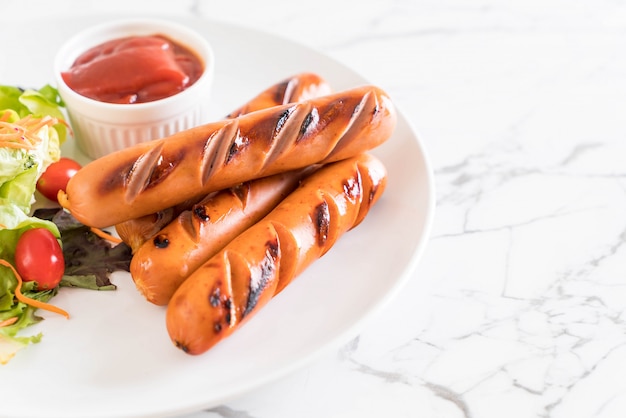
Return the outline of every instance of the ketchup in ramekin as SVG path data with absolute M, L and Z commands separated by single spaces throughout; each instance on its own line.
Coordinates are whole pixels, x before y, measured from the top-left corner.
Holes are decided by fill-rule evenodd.
M 165 137 L 210 121 L 210 98 L 215 66 L 215 56 L 211 45 L 204 35 L 184 24 L 162 19 L 130 18 L 105 22 L 83 29 L 65 41 L 56 54 L 54 62 L 54 75 L 59 93 L 65 104 L 79 150 L 92 159 L 147 141 Z
M 108 41 L 93 47 L 82 53 L 68 70 L 62 73 L 63 79 L 70 88 L 82 95 L 103 102 L 123 104 L 144 103 L 162 99 L 176 94 L 195 84 L 204 70 L 202 60 L 190 49 L 160 34 L 142 36 L 130 36 Z

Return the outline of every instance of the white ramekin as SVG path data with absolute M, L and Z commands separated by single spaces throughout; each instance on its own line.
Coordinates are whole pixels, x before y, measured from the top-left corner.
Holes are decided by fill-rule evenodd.
M 214 75 L 214 53 L 210 44 L 203 36 L 180 24 L 164 20 L 152 19 L 127 19 L 100 24 L 78 33 L 64 43 L 57 54 L 54 63 L 54 72 L 59 93 L 65 103 L 77 144 L 87 156 L 94 159 L 141 142 L 164 137 L 183 130 L 208 122 L 211 89 Z M 131 104 L 117 104 L 102 102 L 80 95 L 67 86 L 60 73 L 68 70 L 78 56 L 88 49 L 109 40 L 127 36 L 155 35 L 161 34 L 196 52 L 203 62 L 205 68 L 203 74 L 192 86 L 172 96 L 151 102 Z

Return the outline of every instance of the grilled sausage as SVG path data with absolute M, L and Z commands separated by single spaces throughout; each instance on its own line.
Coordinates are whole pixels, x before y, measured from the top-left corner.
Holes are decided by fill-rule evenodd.
M 314 73 L 307 72 L 296 74 L 277 83 L 263 91 L 243 105 L 229 113 L 225 118 L 232 118 L 259 110 L 318 97 L 329 94 L 331 90 L 327 82 L 320 76 Z M 135 252 L 143 243 L 154 235 L 183 211 L 187 210 L 205 196 L 195 197 L 175 206 L 147 215 L 120 223 L 115 226 L 118 236 Z
M 303 180 L 300 186 L 263 219 L 245 231 L 194 272 L 175 292 L 166 311 L 166 326 L 171 339 L 177 347 L 190 354 L 201 354 L 235 331 L 313 262 L 324 255 L 334 244 L 341 235 L 360 223 L 383 192 L 386 184 L 386 170 L 380 161 L 366 154 L 327 165 Z
M 230 112 L 227 118 L 233 118 L 259 110 L 268 108 L 279 105 L 283 105 L 293 103 L 327 95 L 331 93 L 331 89 L 327 82 L 320 76 L 314 73 L 307 72 L 300 73 L 285 79 L 263 91 L 241 107 Z
M 362 153 L 381 144 L 391 136 L 396 122 L 396 112 L 387 94 L 375 86 L 365 86 L 295 104 L 289 104 L 255 112 L 233 119 L 215 122 L 177 133 L 169 137 L 144 143 L 104 156 L 86 165 L 70 179 L 66 191 L 59 194 L 60 203 L 85 225 L 102 228 L 162 210 L 200 194 L 231 187 L 242 182 L 304 167 L 313 164 L 337 161 Z
M 213 193 L 187 210 L 183 211 L 176 219 L 159 231 L 152 239 L 145 242 L 134 254 L 130 266 L 130 273 L 139 291 L 151 302 L 157 305 L 164 305 L 168 303 L 173 293 L 190 274 L 234 238 L 268 213 L 295 188 L 302 177 L 313 170 L 313 166 L 305 169 L 283 173 L 243 183 L 235 187 Z
M 116 225 L 115 226 L 116 231 L 121 240 L 129 246 L 133 254 L 149 239 L 158 233 L 164 227 L 177 217 L 182 212 L 188 209 L 207 195 L 202 195 L 184 201 L 172 207 L 167 208 L 148 215 L 141 216 L 137 218 L 127 220 Z

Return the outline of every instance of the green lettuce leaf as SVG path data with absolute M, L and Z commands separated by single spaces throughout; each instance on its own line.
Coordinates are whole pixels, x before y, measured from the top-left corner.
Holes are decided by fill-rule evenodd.
M 22 150 L 10 150 L 14 152 L 7 152 L 7 148 L 0 148 L 0 198 L 17 206 L 25 213 L 29 211 L 32 203 L 37 180 L 39 176 L 38 164 L 35 156 Z
M 61 121 L 65 121 L 65 117 L 61 109 L 65 106 L 56 88 L 46 85 L 38 90 L 30 89 L 23 89 L 12 86 L 0 85 L 0 110 L 6 109 L 15 111 L 20 118 L 30 115 L 37 117 L 50 116 L 57 118 Z M 68 126 L 62 122 L 54 126 L 56 139 L 62 144 L 66 140 L 68 133 Z
M 39 130 L 37 134 L 41 143 L 33 150 L 0 147 L 0 197 L 11 201 L 21 207 L 23 211 L 28 212 L 32 203 L 37 180 L 49 165 L 60 158 L 60 146 L 67 136 L 67 127 L 60 107 L 62 103 L 58 97 L 58 92 L 54 88 L 47 86 L 37 91 L 32 89 L 24 90 L 10 86 L 0 86 L 0 114 L 5 122 L 15 123 L 29 115 L 36 117 L 52 116 L 62 121 L 51 128 L 45 126 Z
M 18 321 L 13 324 L 8 326 L 0 327 L 0 364 L 5 364 L 20 350 L 31 344 L 40 342 L 42 336 L 41 332 L 30 336 L 18 336 L 18 332 L 42 320 L 42 318 L 36 315 L 37 308 L 20 303 L 16 303 L 11 310 L 0 311 L 0 322 L 10 318 L 19 317 Z M 22 291 L 25 296 L 44 302 L 48 302 L 57 292 L 58 288 L 39 292 L 34 289 L 34 282 L 28 282 L 23 284 Z M 8 269 L 0 265 L 0 268 Z

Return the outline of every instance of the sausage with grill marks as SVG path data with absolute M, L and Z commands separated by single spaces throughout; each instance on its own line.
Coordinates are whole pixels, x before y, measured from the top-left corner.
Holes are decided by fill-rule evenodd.
M 130 266 L 130 273 L 137 288 L 149 302 L 159 305 L 165 305 L 182 282 L 198 267 L 226 245 L 230 241 L 268 213 L 296 187 L 302 177 L 313 171 L 316 167 L 312 166 L 304 169 L 279 174 L 243 183 L 237 186 L 210 194 L 202 200 L 178 215 L 173 221 L 163 228 L 151 239 L 142 244 L 133 255 Z
M 187 278 L 174 294 L 166 310 L 166 325 L 171 339 L 177 347 L 190 354 L 203 353 L 238 329 L 313 262 L 323 256 L 343 234 L 360 223 L 383 192 L 387 181 L 385 168 L 379 160 L 366 154 L 326 165 L 303 180 L 301 185 L 264 218 L 241 234 Z
M 86 165 L 70 179 L 66 191 L 59 194 L 59 202 L 85 225 L 101 228 L 162 210 L 200 194 L 227 188 L 249 180 L 305 167 L 312 164 L 333 162 L 354 156 L 380 145 L 390 137 L 396 125 L 396 111 L 387 94 L 376 86 L 365 86 L 293 104 L 289 104 L 255 112 L 233 119 L 215 122 L 180 132 L 169 137 L 144 143 L 104 156 Z
M 314 73 L 306 72 L 294 75 L 285 79 L 263 91 L 239 108 L 235 109 L 227 115 L 227 118 L 233 118 L 259 110 L 269 108 L 275 106 L 298 102 L 330 94 L 331 90 L 330 86 L 321 76 Z
M 233 118 L 259 110 L 318 97 L 329 94 L 331 90 L 329 84 L 320 76 L 314 73 L 307 72 L 297 74 L 280 81 L 263 91 L 243 105 L 229 113 L 225 118 Z M 168 224 L 183 211 L 187 210 L 205 196 L 201 195 L 187 200 L 180 204 L 137 218 L 128 220 L 115 225 L 116 230 L 120 238 L 135 252 L 147 240 Z

